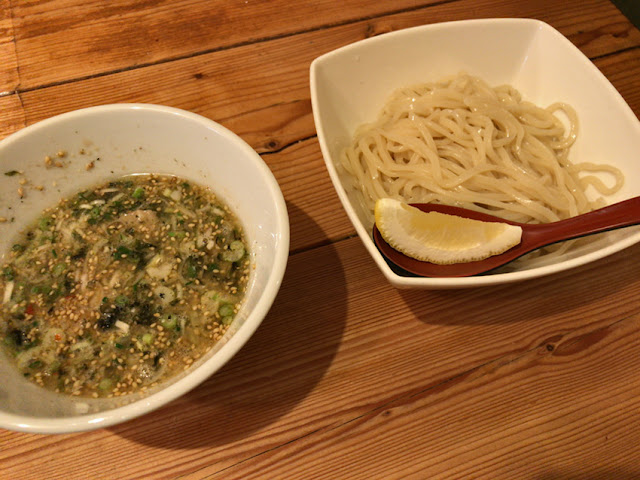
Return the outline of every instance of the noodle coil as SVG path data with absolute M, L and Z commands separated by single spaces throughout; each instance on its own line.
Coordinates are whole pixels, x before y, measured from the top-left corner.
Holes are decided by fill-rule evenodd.
M 491 87 L 479 78 L 464 73 L 441 81 L 405 88 L 394 93 L 386 103 L 378 120 L 357 129 L 352 144 L 341 152 L 338 168 L 350 199 L 364 215 L 370 228 L 373 224 L 373 209 L 377 198 L 390 197 L 409 202 L 438 202 L 485 212 L 510 220 L 527 223 L 551 222 L 584 213 L 605 204 L 603 200 L 590 201 L 585 193 L 589 184 L 602 195 L 608 195 L 620 189 L 624 180 L 621 171 L 611 166 L 588 163 L 574 164 L 569 159 L 569 153 L 578 133 L 578 116 L 569 104 L 558 103 L 542 108 L 524 100 L 519 92 L 511 86 Z M 590 172 L 606 172 L 614 178 L 615 184 L 609 188 Z

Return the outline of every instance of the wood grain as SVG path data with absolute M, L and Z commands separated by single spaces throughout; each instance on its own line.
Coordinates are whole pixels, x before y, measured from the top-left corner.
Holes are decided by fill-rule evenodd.
M 162 103 L 200 113 L 228 126 L 238 133 L 260 152 L 279 150 L 294 142 L 314 135 L 308 88 L 308 67 L 314 58 L 323 53 L 383 31 L 405 28 L 431 22 L 458 18 L 470 9 L 470 0 L 465 0 L 339 26 L 204 54 L 150 66 L 27 91 L 21 95 L 25 121 L 29 124 L 60 113 L 97 104 L 124 102 Z M 610 3 L 590 0 L 594 7 L 588 17 L 572 16 L 573 23 L 567 25 L 568 20 L 545 2 L 532 2 L 527 15 L 548 21 L 571 39 L 589 56 L 596 57 L 640 45 L 640 33 Z M 473 2 L 477 17 L 488 16 L 493 2 L 486 0 Z M 583 11 L 579 7 L 583 2 L 573 0 L 565 6 L 572 11 Z M 505 2 L 503 16 L 510 16 L 510 2 Z M 637 54 L 632 50 L 633 68 L 637 68 Z M 5 135 L 17 128 L 10 126 L 3 126 Z M 80 79 L 88 76 L 90 72 L 78 73 Z M 615 86 L 624 91 L 624 84 Z
M 128 102 L 163 103 L 199 113 L 215 120 L 232 129 L 261 153 L 278 152 L 263 157 L 276 174 L 291 210 L 292 236 L 291 248 L 295 251 L 354 234 L 330 185 L 317 144 L 313 139 L 315 134 L 308 88 L 308 70 L 310 62 L 319 54 L 363 38 L 384 25 L 396 29 L 420 24 L 443 8 L 443 15 L 450 15 L 459 2 L 385 17 L 238 47 L 174 61 L 29 91 L 1 100 L 13 102 L 14 108 L 7 109 L 16 117 L 1 125 L 6 133 L 56 114 L 96 104 Z M 640 112 L 640 99 L 635 79 L 640 73 L 640 49 L 635 48 L 595 59 L 596 64 L 622 94 L 636 113 Z M 632 40 L 635 45 L 640 39 L 637 29 L 626 35 L 613 36 L 605 33 L 624 23 L 620 18 L 610 19 L 615 7 L 605 4 L 597 9 L 598 21 L 592 23 L 588 41 L 584 31 L 567 28 L 567 34 L 579 38 L 581 47 L 600 52 L 605 44 L 611 49 L 629 45 L 620 45 L 620 39 Z M 307 233 L 310 218 L 319 223 L 323 234 L 317 238 Z M 277 66 L 277 74 L 271 69 L 264 69 L 264 64 Z M 558 14 L 557 24 L 567 20 Z M 327 193 L 318 197 L 319 190 Z M 480 16 L 488 12 L 479 10 Z M 19 115 L 22 107 L 24 118 Z
M 458 437 L 471 440 L 486 449 L 490 448 L 490 438 L 515 436 L 532 422 L 538 425 L 540 435 L 554 430 L 555 421 L 566 427 L 557 434 L 570 436 L 573 422 L 562 423 L 563 415 L 599 405 L 609 392 L 615 400 L 627 399 L 638 385 L 625 374 L 637 367 L 638 321 L 633 312 L 640 285 L 635 264 L 629 260 L 640 253 L 639 246 L 577 271 L 512 286 L 466 291 L 436 292 L 390 290 L 356 238 L 295 255 L 276 303 L 258 332 L 233 360 L 202 386 L 163 409 L 123 425 L 88 434 L 47 437 L 20 434 L 31 440 L 0 451 L 0 463 L 9 477 L 17 474 L 23 462 L 38 465 L 39 471 L 21 478 L 38 478 L 57 471 L 75 472 L 76 478 L 203 478 L 219 473 L 226 478 L 295 478 L 305 468 L 311 478 L 332 478 L 324 469 L 339 463 L 338 457 L 348 451 L 353 463 L 339 478 L 358 478 L 358 471 L 372 473 L 365 466 L 368 451 L 385 452 L 386 469 L 377 478 L 391 478 L 403 462 L 405 447 L 429 464 L 442 457 L 433 472 L 444 472 L 458 460 L 446 454 Z M 83 462 L 91 454 L 97 465 L 121 453 L 124 460 L 107 473 Z M 371 429 L 381 427 L 399 449 L 391 449 L 382 435 L 371 435 Z M 307 455 L 330 462 L 310 466 Z M 636 438 L 623 429 L 620 441 Z M 583 368 L 587 371 L 572 383 L 570 378 Z M 616 422 L 601 419 L 613 432 Z M 509 447 L 508 437 L 494 454 Z M 557 400 L 563 396 L 572 399 L 567 406 Z M 463 454 L 466 440 L 453 450 Z M 429 439 L 418 442 L 421 430 Z M 362 457 L 354 446 L 363 444 Z M 475 452 L 483 462 L 487 453 Z M 397 479 L 409 471 L 400 468 Z M 69 454 L 57 455 L 62 446 Z M 156 462 L 159 454 L 166 462 Z
M 20 96 L 19 94 L 11 94 L 13 95 L 0 96 L 0 110 L 2 113 L 2 120 L 0 124 L 0 139 L 5 137 L 27 126 L 26 120 L 24 116 L 24 111 Z
M 45 436 L 0 430 L 0 480 L 78 479 L 385 479 L 464 478 L 558 480 L 639 479 L 640 313 L 639 245 L 578 269 L 519 284 L 460 291 L 402 291 L 391 288 L 363 248 L 332 189 L 315 135 L 308 86 L 309 64 L 316 56 L 363 38 L 416 25 L 469 18 L 526 17 L 541 19 L 560 31 L 593 60 L 639 116 L 640 112 L 640 33 L 608 0 L 527 1 L 471 0 L 372 2 L 365 0 L 299 2 L 244 0 L 235 1 L 173 0 L 114 1 L 42 0 L 27 2 L 0 0 L 0 138 L 52 115 L 87 106 L 117 102 L 151 102 L 179 107 L 207 116 L 236 131 L 260 153 L 283 189 L 291 222 L 291 257 L 280 293 L 261 327 L 242 350 L 211 378 L 185 396 L 141 418 L 106 429 L 71 435 Z
M 158 63 L 169 60 L 258 41 L 267 38 L 277 38 L 315 29 L 331 24 L 340 24 L 364 17 L 376 16 L 406 8 L 415 8 L 417 2 L 410 0 L 397 0 L 392 3 L 353 0 L 336 3 L 330 0 L 291 2 L 284 0 L 252 0 L 231 2 L 220 0 L 140 1 L 113 0 L 109 2 L 72 0 L 51 0 L 42 2 L 15 2 L 13 13 L 24 88 L 32 88 L 36 86 Z M 433 0 L 418 3 L 428 5 Z M 287 12 L 283 16 L 273 12 Z
M 391 3 L 360 0 L 343 1 L 338 4 L 330 0 L 291 2 L 283 0 L 257 0 L 232 2 L 203 0 L 155 1 L 132 2 L 123 0 L 109 1 L 50 0 L 39 2 L 18 2 L 12 7 L 17 48 L 20 64 L 23 88 L 30 89 L 38 86 L 144 66 L 271 38 L 276 38 L 366 19 L 369 35 L 418 24 L 465 18 L 500 17 L 527 17 L 548 19 L 559 29 L 570 25 L 569 38 L 574 37 L 581 48 L 607 52 L 611 43 L 621 48 L 638 41 L 638 34 L 611 2 L 599 0 L 578 1 L 572 0 L 561 5 L 549 0 L 528 2 L 524 5 L 508 1 L 472 0 L 446 3 L 427 8 L 433 1 L 397 0 Z M 377 20 L 386 14 L 410 10 L 408 14 Z M 286 15 L 273 15 L 273 12 L 286 11 Z
M 0 96 L 13 91 L 17 88 L 19 83 L 18 74 L 18 66 L 15 49 L 15 43 L 12 13 L 10 6 L 10 0 L 0 0 L 0 92 Z
M 629 380 L 624 372 L 640 368 L 640 317 L 634 316 L 561 343 L 553 352 L 543 346 L 506 360 L 491 362 L 468 374 L 385 405 L 367 414 L 342 424 L 332 426 L 277 449 L 267 452 L 261 457 L 218 473 L 229 479 L 278 478 L 335 478 L 368 479 L 374 471 L 376 478 L 394 479 L 457 478 L 639 478 L 640 470 L 634 455 L 629 455 L 627 446 L 638 445 L 640 420 L 636 417 L 624 424 L 620 409 L 638 409 L 640 404 L 637 394 L 639 379 Z M 210 468 L 181 478 L 200 478 L 215 471 Z M 571 442 L 575 449 L 559 451 L 559 446 Z M 575 401 L 565 402 L 569 395 Z

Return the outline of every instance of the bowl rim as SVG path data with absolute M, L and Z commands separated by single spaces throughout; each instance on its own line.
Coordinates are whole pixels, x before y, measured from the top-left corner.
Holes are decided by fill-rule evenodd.
M 367 251 L 387 280 L 397 288 L 447 289 L 476 287 L 507 284 L 540 277 L 575 268 L 611 255 L 640 242 L 640 232 L 618 240 L 614 243 L 592 252 L 553 264 L 536 267 L 526 270 L 466 277 L 430 277 L 404 276 L 396 274 L 376 247 L 370 234 L 366 230 L 357 215 L 340 180 L 331 155 L 320 113 L 321 108 L 318 96 L 319 70 L 323 64 L 333 58 L 356 52 L 364 46 L 369 46 L 395 38 L 425 32 L 446 30 L 454 27 L 484 25 L 489 26 L 508 26 L 519 25 L 553 36 L 557 42 L 564 43 L 602 85 L 615 97 L 629 119 L 636 122 L 636 128 L 640 133 L 640 122 L 622 96 L 599 69 L 567 38 L 549 24 L 541 20 L 529 18 L 483 18 L 477 19 L 448 21 L 416 26 L 385 33 L 348 44 L 318 56 L 310 64 L 310 88 L 313 117 L 324 162 L 335 190 L 345 211 Z
M 277 180 L 261 156 L 242 138 L 224 126 L 204 116 L 179 108 L 155 104 L 141 103 L 115 103 L 81 108 L 44 119 L 15 132 L 0 140 L 0 151 L 10 144 L 55 124 L 87 116 L 135 111 L 153 112 L 162 115 L 174 115 L 200 124 L 235 144 L 243 154 L 251 158 L 264 180 L 276 207 L 274 214 L 278 227 L 276 250 L 273 259 L 273 266 L 266 281 L 266 285 L 253 309 L 243 323 L 218 352 L 187 375 L 166 387 L 123 406 L 96 413 L 75 415 L 62 418 L 50 418 L 15 414 L 0 411 L 0 427 L 20 432 L 50 434 L 73 433 L 112 426 L 135 418 L 151 412 L 182 396 L 202 383 L 228 362 L 249 339 L 264 319 L 274 301 L 282 283 L 289 255 L 290 231 L 289 219 L 285 200 Z

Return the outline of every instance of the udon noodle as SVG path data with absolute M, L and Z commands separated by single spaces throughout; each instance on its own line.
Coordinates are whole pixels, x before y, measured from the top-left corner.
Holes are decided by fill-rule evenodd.
M 410 202 L 435 202 L 460 206 L 489 213 L 503 218 L 526 223 L 543 223 L 555 221 L 589 211 L 605 204 L 601 197 L 593 201 L 587 197 L 586 190 L 590 184 L 600 195 L 608 195 L 620 189 L 624 180 L 621 172 L 612 166 L 589 163 L 571 163 L 568 153 L 578 133 L 578 118 L 574 109 L 568 104 L 557 102 L 543 109 L 525 100 L 516 89 L 508 85 L 492 88 L 479 78 L 464 73 L 439 82 L 424 84 L 398 90 L 387 101 L 378 120 L 357 129 L 352 144 L 342 151 L 338 167 L 350 197 L 371 227 L 373 223 L 373 208 L 377 198 L 390 197 Z M 613 186 L 606 186 L 593 172 L 608 172 L 614 179 Z

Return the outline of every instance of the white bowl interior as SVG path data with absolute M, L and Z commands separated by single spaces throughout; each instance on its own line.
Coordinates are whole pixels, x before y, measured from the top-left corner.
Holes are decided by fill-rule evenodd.
M 135 396 L 123 397 L 119 400 L 106 399 L 88 400 L 55 394 L 39 388 L 21 377 L 4 358 L 0 363 L 0 426 L 20 430 L 42 432 L 74 431 L 102 427 L 136 416 L 158 407 L 194 387 L 223 365 L 246 341 L 265 316 L 279 288 L 288 257 L 289 229 L 286 206 L 277 182 L 258 154 L 236 135 L 216 123 L 198 115 L 172 108 L 149 105 L 120 104 L 86 109 L 58 116 L 29 127 L 0 142 L 0 167 L 2 171 L 21 170 L 25 175 L 8 176 L 0 174 L 0 216 L 15 220 L 1 225 L 0 252 L 6 252 L 18 231 L 47 207 L 85 187 L 127 174 L 147 172 L 173 174 L 209 187 L 232 208 L 242 223 L 249 242 L 254 269 L 251 276 L 244 303 L 226 336 L 204 357 L 188 371 L 163 385 L 146 397 L 139 399 Z M 66 151 L 65 168 L 46 168 L 44 158 L 48 155 L 55 159 L 58 151 Z M 19 178 L 29 179 L 25 198 L 20 201 L 17 191 Z M 40 192 L 28 185 L 41 185 L 46 188 Z M 94 160 L 94 168 L 87 171 L 86 164 Z
M 360 124 L 374 120 L 389 95 L 399 87 L 438 80 L 462 72 L 481 77 L 491 85 L 512 84 L 526 99 L 544 107 L 559 100 L 570 104 L 577 110 L 580 123 L 578 140 L 572 148 L 571 157 L 574 162 L 608 163 L 619 167 L 626 176 L 624 188 L 606 200 L 611 203 L 640 194 L 640 164 L 634 160 L 640 146 L 640 123 L 618 92 L 593 64 L 568 40 L 546 23 L 527 19 L 485 19 L 435 24 L 398 31 L 361 41 L 328 53 L 314 60 L 310 70 L 312 103 L 319 141 L 328 170 L 339 197 L 364 244 L 388 280 L 398 287 L 451 288 L 495 284 L 531 278 L 576 266 L 612 253 L 640 241 L 640 233 L 636 227 L 591 237 L 593 241 L 548 265 L 527 270 L 456 279 L 419 278 L 400 276 L 393 272 L 375 246 L 364 218 L 353 208 L 335 168 L 340 152 L 350 141 L 355 130 Z M 603 176 L 605 183 L 611 184 L 612 179 Z

